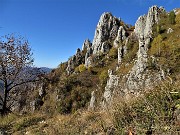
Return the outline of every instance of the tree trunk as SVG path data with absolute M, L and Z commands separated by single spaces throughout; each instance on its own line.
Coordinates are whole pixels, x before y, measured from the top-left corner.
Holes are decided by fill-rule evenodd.
M 7 83 L 5 81 L 4 86 L 4 96 L 2 110 L 2 115 L 6 115 L 9 111 L 9 109 L 7 107 L 7 102 L 8 92 Z

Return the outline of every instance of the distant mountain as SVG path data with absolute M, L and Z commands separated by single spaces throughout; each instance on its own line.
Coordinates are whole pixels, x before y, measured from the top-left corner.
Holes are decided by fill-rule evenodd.
M 53 70 L 52 69 L 47 67 L 40 67 L 40 69 L 42 72 L 49 73 Z

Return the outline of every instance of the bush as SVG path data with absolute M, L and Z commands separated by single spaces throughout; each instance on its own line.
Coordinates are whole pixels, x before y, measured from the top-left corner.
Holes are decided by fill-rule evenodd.
M 108 75 L 108 71 L 107 70 L 103 70 L 99 76 L 99 79 L 102 84 L 105 84 L 107 81 Z
M 86 70 L 86 66 L 85 68 L 84 64 L 80 64 L 82 65 L 79 65 L 79 71 L 80 73 L 85 71 Z

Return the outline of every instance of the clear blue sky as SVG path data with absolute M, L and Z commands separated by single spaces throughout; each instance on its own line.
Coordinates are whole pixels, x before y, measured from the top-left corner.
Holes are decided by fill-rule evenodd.
M 24 37 L 29 40 L 32 49 L 34 54 L 35 62 L 34 64 L 39 67 L 48 67 L 53 68 L 57 67 L 59 63 L 66 61 L 71 55 L 75 54 L 77 47 L 81 48 L 84 40 L 88 38 L 92 41 L 93 39 L 96 26 L 100 17 L 103 12 L 110 12 L 114 15 L 123 19 L 126 23 L 134 25 L 135 22 L 140 15 L 146 14 L 150 6 L 155 5 L 164 6 L 167 11 L 180 7 L 180 0 L 0 0 L 0 36 L 13 33 L 20 35 Z

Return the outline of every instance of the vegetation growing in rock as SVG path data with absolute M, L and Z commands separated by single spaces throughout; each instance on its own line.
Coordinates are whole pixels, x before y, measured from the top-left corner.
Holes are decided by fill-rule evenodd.
M 175 20 L 176 16 L 174 11 L 171 11 L 169 14 L 169 20 L 170 24 L 175 24 Z

